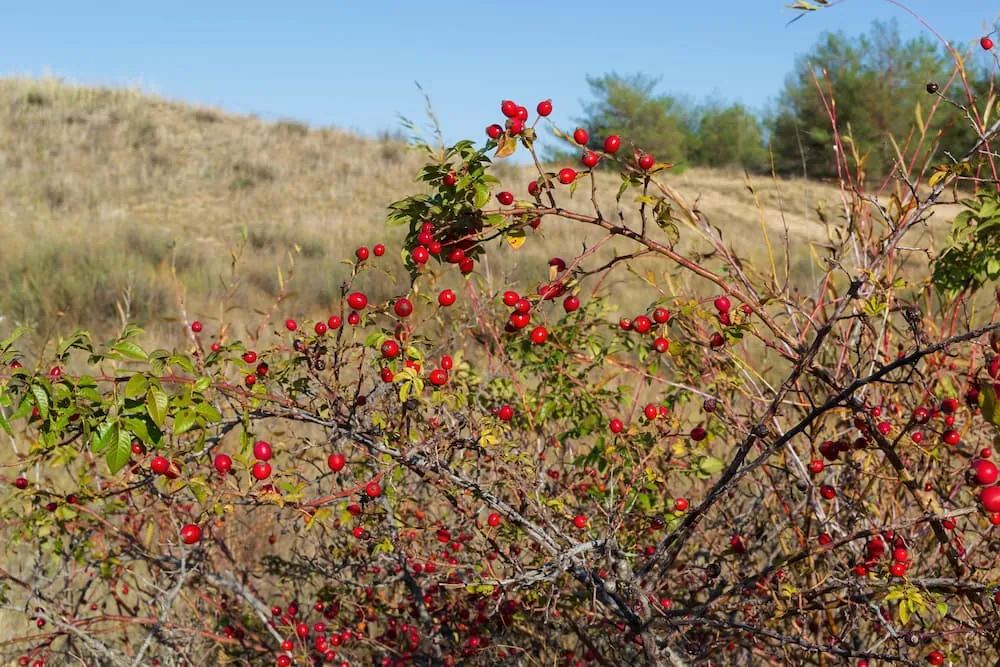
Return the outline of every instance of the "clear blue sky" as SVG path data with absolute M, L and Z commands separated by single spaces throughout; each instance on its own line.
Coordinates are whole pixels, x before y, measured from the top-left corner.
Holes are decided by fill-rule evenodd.
M 788 25 L 796 13 L 784 7 L 792 0 L 700 0 L 492 2 L 482 1 L 256 1 L 90 2 L 51 0 L 47 2 L 8 2 L 0 12 L 0 75 L 39 75 L 47 72 L 83 84 L 140 85 L 166 97 L 184 99 L 269 118 L 293 118 L 320 125 L 332 125 L 369 134 L 398 127 L 397 112 L 423 122 L 423 100 L 412 82 L 419 81 L 432 99 L 450 141 L 465 137 L 481 139 L 485 125 L 500 119 L 499 102 L 507 96 L 533 109 L 538 99 L 553 98 L 555 122 L 568 126 L 588 94 L 585 75 L 642 72 L 662 77 L 660 90 L 699 100 L 739 101 L 759 111 L 774 99 L 797 55 L 806 52 L 823 30 L 866 31 L 872 20 L 896 18 L 905 37 L 923 30 L 914 19 L 886 0 L 847 0 Z M 908 4 L 949 39 L 971 42 L 999 16 L 997 0 L 909 0 Z

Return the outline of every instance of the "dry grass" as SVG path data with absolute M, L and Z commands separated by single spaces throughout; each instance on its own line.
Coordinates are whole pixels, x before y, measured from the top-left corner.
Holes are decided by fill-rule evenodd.
M 275 123 L 160 99 L 141 92 L 74 87 L 55 80 L 0 79 L 0 262 L 0 331 L 20 322 L 63 331 L 80 326 L 105 330 L 119 320 L 119 306 L 127 303 L 132 318 L 164 335 L 177 327 L 168 323 L 177 310 L 170 265 L 174 257 L 191 313 L 210 323 L 224 291 L 222 283 L 242 227 L 248 229 L 247 261 L 237 299 L 245 323 L 272 299 L 278 284 L 276 268 L 295 256 L 297 300 L 287 307 L 291 315 L 323 315 L 337 295 L 348 270 L 340 261 L 358 245 L 382 241 L 397 248 L 403 231 L 384 227 L 385 206 L 416 188 L 413 178 L 422 156 L 395 139 L 366 140 L 338 130 L 312 128 L 289 120 Z M 781 245 L 786 225 L 794 252 L 793 270 L 800 275 L 813 264 L 804 241 L 824 242 L 826 233 L 813 212 L 820 199 L 835 210 L 840 194 L 831 186 L 799 180 L 757 182 L 759 210 L 741 174 L 693 169 L 668 178 L 716 224 L 743 256 L 755 261 L 766 257 L 760 223 L 761 214 L 774 244 Z M 551 221 L 518 254 L 508 250 L 492 268 L 493 276 L 544 276 L 544 261 L 553 253 L 566 254 L 600 237 Z M 527 169 L 503 166 L 498 172 L 520 194 L 531 175 Z M 617 179 L 601 175 L 602 210 L 613 213 Z M 581 187 L 573 205 L 587 209 L 589 192 Z M 375 297 L 390 295 L 392 285 L 371 285 Z M 642 300 L 644 295 L 629 293 L 628 300 Z M 600 256 L 609 257 L 614 250 L 610 245 Z

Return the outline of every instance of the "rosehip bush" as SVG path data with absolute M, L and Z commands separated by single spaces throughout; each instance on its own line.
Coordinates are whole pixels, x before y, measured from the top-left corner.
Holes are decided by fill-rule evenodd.
M 391 204 L 388 222 L 407 231 L 402 247 L 359 248 L 335 312 L 316 320 L 287 311 L 285 325 L 242 340 L 224 336 L 209 345 L 207 319 L 186 323 L 187 346 L 150 350 L 136 325 L 101 343 L 82 330 L 33 355 L 19 349 L 19 331 L 0 344 L 0 425 L 17 461 L 5 471 L 2 511 L 8 554 L 0 575 L 5 623 L 18 625 L 2 650 L 15 660 L 94 664 L 701 664 L 944 663 L 972 664 L 996 650 L 1000 495 L 991 447 L 996 436 L 1000 305 L 990 292 L 999 274 L 1000 203 L 992 143 L 1000 124 L 984 124 L 986 100 L 970 98 L 936 110 L 976 124 L 982 140 L 954 160 L 935 166 L 933 136 L 913 139 L 897 180 L 870 191 L 839 137 L 843 216 L 815 278 L 797 282 L 778 248 L 764 266 L 752 266 L 669 181 L 669 167 L 617 135 L 585 153 L 585 166 L 610 165 L 621 174 L 614 212 L 600 210 L 596 173 L 542 163 L 535 154 L 536 126 L 559 101 L 534 102 L 538 115 L 507 99 L 483 146 L 468 140 L 429 154 L 420 192 Z M 482 269 L 489 259 L 514 253 L 553 224 L 597 230 L 624 249 L 607 263 L 578 248 L 524 271 L 535 285 L 494 285 Z M 606 287 L 607 274 L 642 259 L 657 267 L 646 275 L 660 294 L 640 312 L 616 312 L 621 290 Z M 942 250 L 921 233 L 946 191 L 974 189 Z M 355 279 L 400 261 L 412 280 L 383 302 L 369 297 Z M 530 185 L 499 182 L 491 169 L 516 150 L 529 151 L 537 170 Z M 585 127 L 563 137 L 578 150 L 590 140 Z

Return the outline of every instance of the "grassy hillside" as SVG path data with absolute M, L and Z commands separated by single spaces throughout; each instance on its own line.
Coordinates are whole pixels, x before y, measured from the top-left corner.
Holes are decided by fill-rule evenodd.
M 172 261 L 187 299 L 188 313 L 209 322 L 218 316 L 233 249 L 244 226 L 248 233 L 242 282 L 233 302 L 241 309 L 226 316 L 248 322 L 254 308 L 266 307 L 278 291 L 278 265 L 287 277 L 290 257 L 294 257 L 294 300 L 282 309 L 298 316 L 323 315 L 337 295 L 348 268 L 340 262 L 358 245 L 381 241 L 398 251 L 402 231 L 384 227 L 385 205 L 419 187 L 412 181 L 422 157 L 399 140 L 365 140 L 339 130 L 311 128 L 295 122 L 272 122 L 164 100 L 136 91 L 73 87 L 54 80 L 0 80 L 0 313 L 0 331 L 22 321 L 44 330 L 117 327 L 121 313 L 167 336 L 177 309 L 177 287 L 171 272 Z M 815 219 L 815 206 L 821 199 L 836 211 L 840 194 L 829 186 L 803 181 L 763 181 L 755 183 L 761 207 L 757 209 L 741 174 L 694 169 L 670 178 L 747 257 L 762 257 L 761 218 L 778 244 L 787 224 L 798 271 L 809 265 L 807 241 L 825 241 L 826 231 Z M 507 251 L 508 266 L 492 267 L 492 277 L 527 267 L 541 278 L 543 261 L 556 249 L 567 254 L 587 238 L 555 223 L 543 226 L 520 252 Z M 522 195 L 531 171 L 506 165 L 496 173 L 511 190 Z M 604 210 L 613 210 L 617 179 L 607 178 Z M 585 187 L 569 205 L 587 208 Z M 384 282 L 371 288 L 387 295 L 394 289 Z

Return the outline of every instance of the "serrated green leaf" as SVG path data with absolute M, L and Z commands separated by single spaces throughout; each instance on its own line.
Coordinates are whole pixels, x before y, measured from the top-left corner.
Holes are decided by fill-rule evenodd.
M 122 429 L 115 425 L 113 430 L 115 431 L 116 438 L 111 441 L 105 457 L 112 475 L 118 473 L 129 461 L 131 454 L 131 435 L 126 429 Z
M 210 387 L 211 383 L 211 379 L 206 376 L 201 376 L 194 384 L 192 390 L 196 393 L 202 393 Z
M 99 454 L 105 451 L 111 446 L 112 442 L 116 442 L 118 437 L 119 429 L 117 422 L 105 422 L 98 427 L 97 438 L 92 447 L 92 451 Z
M 148 384 L 148 381 L 146 377 L 139 373 L 137 373 L 131 376 L 125 388 L 125 396 L 128 398 L 137 398 L 146 392 Z
M 42 419 L 47 419 L 49 408 L 49 398 L 45 388 L 37 384 L 31 385 L 31 392 L 35 400 L 35 404 L 38 408 L 39 413 Z
M 112 349 L 129 358 L 136 360 L 142 360 L 144 361 L 148 359 L 148 354 L 137 344 L 131 341 L 123 340 L 112 345 Z
M 698 467 L 700 471 L 708 475 L 716 474 L 722 471 L 725 467 L 725 463 L 722 459 L 712 456 L 706 456 L 701 458 L 698 464 Z
M 173 425 L 173 433 L 176 435 L 180 435 L 188 431 L 195 425 L 196 417 L 195 413 L 191 410 L 185 409 L 175 415 Z
M 147 394 L 147 411 L 150 417 L 158 428 L 162 429 L 165 423 L 169 401 L 168 397 L 163 390 L 155 386 L 151 386 Z

